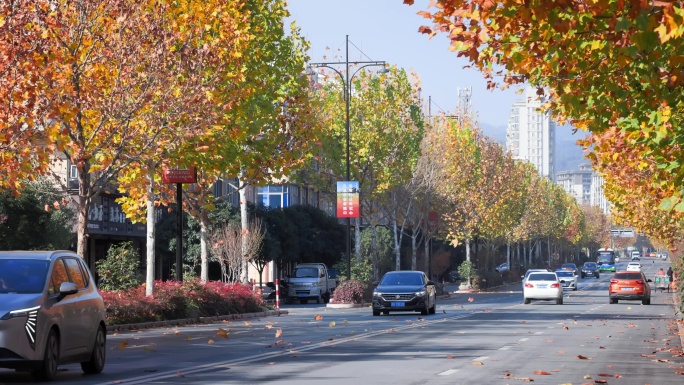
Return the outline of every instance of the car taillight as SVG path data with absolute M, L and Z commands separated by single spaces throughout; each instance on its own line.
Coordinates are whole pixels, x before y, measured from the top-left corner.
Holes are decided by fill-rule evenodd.
M 637 283 L 635 284 L 641 285 L 645 282 L 642 280 L 638 280 L 634 282 Z
M 534 286 L 533 284 L 529 283 L 525 283 L 524 287 L 531 288 L 535 287 Z
M 617 284 L 618 282 L 619 281 L 615 279 L 611 279 L 610 284 Z
M 559 283 L 553 283 L 549 286 L 553 288 L 557 288 L 559 287 Z

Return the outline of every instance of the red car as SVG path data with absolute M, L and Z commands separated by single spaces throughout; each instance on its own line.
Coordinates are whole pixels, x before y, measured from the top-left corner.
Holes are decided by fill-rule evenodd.
M 643 305 L 650 305 L 651 293 L 651 289 L 649 284 L 652 280 L 646 278 L 642 271 L 621 271 L 615 273 L 610 282 L 609 289 L 609 301 L 612 305 L 618 303 L 618 300 L 641 300 Z

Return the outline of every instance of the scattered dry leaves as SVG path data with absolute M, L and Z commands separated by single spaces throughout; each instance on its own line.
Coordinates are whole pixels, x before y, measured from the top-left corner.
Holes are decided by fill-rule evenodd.
M 275 338 L 279 338 L 282 334 L 282 329 L 278 329 L 275 334 Z
M 591 360 L 591 358 L 581 355 L 578 355 L 577 358 L 581 360 Z
M 534 371 L 533 374 L 536 375 L 551 375 L 551 373 L 544 371 Z
M 128 340 L 124 340 L 120 342 L 118 346 L 119 350 L 124 350 L 129 343 L 129 341 Z
M 470 363 L 472 364 L 470 365 L 474 365 L 481 366 L 485 364 L 481 361 L 475 361 Z
M 321 315 L 314 315 L 314 320 L 317 321 L 321 321 L 323 318 L 323 316 Z

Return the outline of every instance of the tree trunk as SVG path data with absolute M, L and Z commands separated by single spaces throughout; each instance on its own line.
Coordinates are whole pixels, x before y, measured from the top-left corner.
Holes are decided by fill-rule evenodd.
M 371 223 L 371 259 L 373 270 L 373 280 L 379 280 L 379 273 L 377 251 L 377 229 L 373 220 Z
M 154 184 L 155 166 L 153 161 L 149 161 L 149 168 L 147 192 L 147 215 L 146 222 L 147 239 L 146 246 L 146 286 L 145 288 L 146 296 L 152 296 L 154 292 L 155 270 L 156 255 L 155 254 L 155 233 L 156 225 L 155 221 L 154 188 Z
M 466 238 L 465 241 L 466 255 L 466 259 L 467 261 L 471 261 L 470 244 L 470 239 L 468 238 Z
M 398 232 L 398 230 L 396 220 L 394 220 L 393 223 L 394 242 L 395 250 L 395 270 L 401 270 L 400 256 L 401 252 L 400 247 L 401 242 L 400 241 L 400 237 L 397 232 Z
M 246 186 L 243 181 L 242 172 L 240 172 L 240 176 L 238 179 L 238 186 L 240 203 L 241 223 L 241 227 L 243 234 L 248 230 L 249 224 L 247 210 Z M 247 251 L 247 241 L 248 241 L 246 237 L 241 237 L 241 249 L 243 258 L 242 262 L 241 281 L 245 284 L 249 284 L 248 266 L 248 262 L 246 257 Z
M 87 167 L 80 169 L 78 173 L 79 184 L 78 211 L 77 236 L 77 254 L 82 258 L 87 259 L 87 239 L 88 213 L 93 199 L 88 197 L 89 193 L 89 184 L 90 178 L 88 173 L 89 171 Z M 95 261 L 89 261 L 89 265 L 93 265 Z
M 357 262 L 361 262 L 361 229 L 360 231 L 361 220 L 360 216 L 356 218 L 355 219 L 355 232 L 354 230 L 355 235 L 354 239 L 355 239 L 354 249 Z
M 413 270 L 417 270 L 417 247 L 418 249 L 417 240 L 417 229 L 415 226 L 412 232 L 411 240 L 412 244 L 411 268 Z
M 208 230 L 209 224 L 208 215 L 204 211 L 199 215 L 200 235 L 200 243 L 201 265 L 200 279 L 202 283 L 208 282 L 209 255 L 208 250 Z

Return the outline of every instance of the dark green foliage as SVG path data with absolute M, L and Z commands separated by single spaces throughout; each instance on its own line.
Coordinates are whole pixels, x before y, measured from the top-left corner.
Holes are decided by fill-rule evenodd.
M 139 271 L 140 262 L 138 253 L 133 246 L 131 242 L 125 242 L 110 247 L 106 258 L 101 260 L 96 261 L 96 268 L 100 278 L 98 286 L 101 290 L 112 291 L 118 291 L 123 290 L 140 285 L 142 278 Z
M 45 181 L 29 182 L 18 197 L 6 191 L 0 192 L 0 250 L 35 250 L 68 249 L 74 239 L 72 235 L 72 226 L 74 215 L 73 211 L 61 203 L 56 210 L 53 202 L 61 202 L 62 197 L 54 186 Z M 51 210 L 44 210 L 47 204 Z

